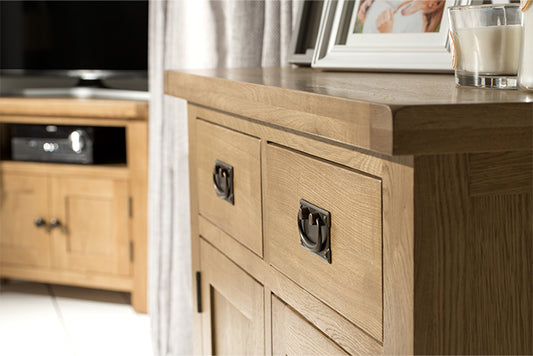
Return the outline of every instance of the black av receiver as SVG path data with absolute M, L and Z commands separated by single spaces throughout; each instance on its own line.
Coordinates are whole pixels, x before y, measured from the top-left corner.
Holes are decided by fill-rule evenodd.
M 126 163 L 125 127 L 103 127 L 81 126 L 50 125 L 15 124 L 10 126 L 11 130 L 11 155 L 13 160 L 24 161 L 88 164 L 121 163 Z

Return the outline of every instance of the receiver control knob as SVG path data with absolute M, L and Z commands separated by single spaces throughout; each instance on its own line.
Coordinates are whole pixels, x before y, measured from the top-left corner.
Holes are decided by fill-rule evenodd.
M 86 145 L 86 135 L 85 131 L 81 130 L 74 130 L 69 136 L 69 142 L 70 140 L 72 150 L 76 153 L 81 153 L 84 149 Z

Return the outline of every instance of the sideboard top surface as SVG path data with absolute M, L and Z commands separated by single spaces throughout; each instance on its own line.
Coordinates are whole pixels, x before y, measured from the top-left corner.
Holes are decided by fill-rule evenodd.
M 351 100 L 394 106 L 469 104 L 502 103 L 533 103 L 533 93 L 515 90 L 490 90 L 461 87 L 456 87 L 453 75 L 447 74 L 374 73 L 362 72 L 330 72 L 315 70 L 307 68 L 240 68 L 236 69 L 216 69 L 181 71 L 188 74 L 228 80 L 238 82 L 278 88 L 315 94 L 319 94 Z
M 192 103 L 240 115 L 285 129 L 294 130 L 385 154 L 416 154 L 497 151 L 512 150 L 531 150 L 533 134 L 533 93 L 515 90 L 494 90 L 456 87 L 453 75 L 445 74 L 374 73 L 360 72 L 328 72 L 305 68 L 243 68 L 179 71 L 166 71 L 165 93 L 183 98 Z

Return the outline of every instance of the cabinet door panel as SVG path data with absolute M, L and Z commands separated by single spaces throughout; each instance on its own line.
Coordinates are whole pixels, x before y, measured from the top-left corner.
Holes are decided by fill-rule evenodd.
M 54 245 L 53 264 L 57 267 L 73 270 L 107 273 L 119 275 L 129 275 L 130 271 L 129 251 L 128 206 L 127 182 L 120 180 L 100 179 L 62 178 L 53 178 L 52 183 L 52 212 L 51 217 L 60 220 L 61 226 L 52 229 Z
M 203 334 L 204 350 L 205 354 L 222 355 L 264 355 L 264 304 L 263 287 L 245 272 L 210 245 L 202 240 L 201 247 L 202 291 L 203 301 L 202 305 L 203 313 Z
M 284 356 L 299 355 L 317 356 L 328 355 L 348 355 L 348 354 L 291 308 L 275 296 L 272 296 L 272 346 L 273 355 L 286 355 Z
M 36 226 L 34 222 L 39 217 L 46 221 L 48 216 L 48 179 L 43 176 L 34 176 L 5 173 L 0 178 L 0 262 L 5 263 L 19 264 L 29 266 L 49 266 L 50 256 L 50 239 L 45 226 Z

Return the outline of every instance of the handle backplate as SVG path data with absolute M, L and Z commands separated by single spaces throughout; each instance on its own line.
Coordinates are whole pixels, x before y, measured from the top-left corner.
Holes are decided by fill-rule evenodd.
M 331 264 L 331 213 L 302 199 L 301 200 L 297 220 L 300 238 L 300 243 L 302 247 L 316 255 Z
M 215 164 L 213 171 L 213 178 L 214 188 L 216 193 L 218 197 L 234 205 L 233 173 L 233 167 L 228 164 L 216 159 Z

